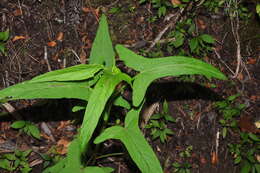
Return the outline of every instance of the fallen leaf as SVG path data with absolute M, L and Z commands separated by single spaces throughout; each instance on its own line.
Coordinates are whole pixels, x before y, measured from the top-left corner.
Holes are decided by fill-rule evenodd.
M 250 65 L 256 64 L 256 60 L 257 62 L 256 58 L 250 58 L 247 60 L 247 64 L 252 64 Z
M 244 77 L 242 73 L 239 73 L 237 77 L 240 81 L 243 81 Z
M 13 11 L 14 16 L 21 16 L 22 14 L 22 10 L 21 9 L 17 9 Z
M 28 38 L 25 36 L 16 36 L 11 40 L 14 42 L 18 40 L 22 40 Z
M 97 18 L 99 15 L 99 8 L 95 9 L 90 8 L 86 7 L 82 7 L 82 11 L 86 13 L 92 12 Z
M 256 127 L 256 128 L 260 129 L 260 120 L 258 121 L 257 121 L 254 123 Z
M 58 44 L 54 41 L 51 41 L 46 44 L 50 47 L 54 47 Z
M 260 96 L 255 95 L 251 95 L 253 96 L 250 96 L 250 100 L 254 101 L 254 102 L 260 99 Z
M 260 155 L 256 155 L 256 159 L 260 164 Z
M 83 48 L 82 48 L 80 52 L 80 62 L 83 64 L 85 64 L 87 59 L 87 57 L 86 53 Z
M 86 13 L 91 12 L 91 9 L 87 7 L 82 7 L 82 11 Z
M 251 119 L 253 119 L 250 116 L 246 115 L 242 116 L 241 116 L 239 121 L 238 124 L 241 130 L 241 131 L 251 133 L 260 133 L 260 129 L 257 129 L 257 128 L 254 123 L 253 123 Z
M 214 166 L 215 165 L 218 163 L 218 157 L 216 153 L 217 152 L 212 152 L 211 158 L 211 162 Z
M 180 5 L 181 3 L 181 1 L 177 0 L 171 0 L 171 3 L 174 5 Z
M 63 32 L 59 32 L 56 39 L 58 41 L 62 41 L 64 36 L 64 33 Z
M 57 131 L 58 130 L 62 129 L 71 124 L 70 120 L 66 121 L 61 121 L 59 126 L 57 127 Z
M 206 28 L 206 25 L 204 21 L 200 19 L 197 19 L 197 23 L 198 27 L 199 28 L 203 30 Z
M 67 153 L 69 144 L 70 144 L 70 141 L 69 141 L 65 139 L 60 139 L 57 143 L 57 152 L 62 155 Z

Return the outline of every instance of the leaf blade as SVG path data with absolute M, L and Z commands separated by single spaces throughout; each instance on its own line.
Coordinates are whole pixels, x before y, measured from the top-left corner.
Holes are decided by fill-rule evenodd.
M 104 65 L 104 63 L 106 67 L 111 68 L 115 65 L 115 54 L 112 43 L 109 33 L 108 25 L 107 20 L 105 15 L 102 15 L 101 19 L 100 20 L 99 27 L 94 41 L 92 47 L 89 59 L 90 64 L 99 64 Z
M 81 65 L 77 65 L 63 69 L 52 71 L 36 77 L 31 80 L 30 82 L 37 82 L 56 81 L 72 81 L 85 80 L 93 77 L 96 73 L 102 69 L 103 69 L 103 66 L 98 64 L 93 64 L 89 65 L 85 64 L 79 64 Z
M 131 80 L 131 78 L 125 74 L 120 72 L 120 70 L 115 67 L 113 68 L 117 69 L 113 72 L 106 71 L 105 70 L 103 75 L 97 83 L 91 95 L 90 96 L 88 104 L 85 112 L 83 121 L 80 134 L 81 145 L 81 149 L 84 151 L 85 150 L 90 139 L 98 123 L 100 117 L 103 111 L 108 100 L 114 91 L 115 88 L 117 84 L 124 80 L 128 82 L 128 84 Z
M 89 82 L 85 81 L 79 82 L 37 82 L 31 83 L 27 81 L 26 82 L 20 83 L 9 87 L 2 90 L 0 90 L 0 99 L 6 100 L 31 99 L 36 99 L 47 98 L 51 99 L 62 98 L 72 98 L 84 100 L 88 100 L 90 94 L 92 90 L 89 85 Z

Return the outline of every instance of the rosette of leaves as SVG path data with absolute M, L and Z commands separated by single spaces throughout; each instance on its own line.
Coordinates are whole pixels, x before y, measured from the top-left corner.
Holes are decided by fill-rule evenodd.
M 74 98 L 86 101 L 85 112 L 80 132 L 70 145 L 66 158 L 44 171 L 46 173 L 94 172 L 97 173 L 112 172 L 113 168 L 104 168 L 85 165 L 82 157 L 89 149 L 89 144 L 98 144 L 108 139 L 116 139 L 121 141 L 125 146 L 129 154 L 142 173 L 162 173 L 163 170 L 158 159 L 141 132 L 139 128 L 139 114 L 145 98 L 145 94 L 148 87 L 153 81 L 161 77 L 198 74 L 211 78 L 226 79 L 225 75 L 212 66 L 194 58 L 177 56 L 149 59 L 136 54 L 122 45 L 116 45 L 115 49 L 121 60 L 129 67 L 139 72 L 136 76 L 131 77 L 116 67 L 115 60 L 115 53 L 109 33 L 106 17 L 102 15 L 97 33 L 92 48 L 89 59 L 90 64 L 82 64 L 60 70 L 53 71 L 36 77 L 31 80 L 9 87 L 0 91 L 0 100 L 34 99 L 37 98 Z M 123 126 L 117 125 L 107 128 L 107 122 L 110 116 L 110 110 L 113 105 L 125 107 L 129 111 L 125 118 Z M 120 94 L 128 84 L 133 90 L 133 99 L 132 103 L 128 103 Z M 101 126 L 101 133 L 97 138 L 93 139 L 93 132 Z

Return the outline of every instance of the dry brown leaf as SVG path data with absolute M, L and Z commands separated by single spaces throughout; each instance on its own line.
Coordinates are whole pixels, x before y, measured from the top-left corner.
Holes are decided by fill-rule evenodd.
M 22 14 L 22 10 L 21 9 L 17 9 L 13 11 L 14 16 L 21 16 Z
M 242 73 L 239 73 L 237 77 L 240 81 L 243 81 L 244 77 Z
M 58 44 L 54 41 L 51 41 L 46 44 L 50 47 L 54 47 Z
M 86 13 L 91 12 L 91 9 L 87 7 L 82 7 L 82 11 Z
M 180 5 L 181 3 L 181 1 L 177 0 L 171 0 L 171 3 L 174 5 Z
M 16 36 L 11 40 L 14 42 L 18 40 L 28 39 L 27 38 L 26 36 Z
M 256 58 L 250 58 L 247 60 L 247 64 L 252 64 L 250 65 L 256 64 L 257 61 Z
M 211 158 L 211 162 L 214 166 L 215 165 L 218 163 L 218 157 L 216 153 L 217 152 L 212 152 Z
M 86 53 L 83 48 L 81 48 L 80 57 L 80 62 L 83 64 L 85 64 L 87 59 L 87 57 Z
M 204 21 L 200 19 L 197 19 L 197 23 L 198 27 L 199 28 L 203 30 L 206 28 L 206 25 Z
M 260 133 L 260 129 L 257 129 L 257 128 L 254 123 L 253 123 L 251 119 L 253 119 L 250 116 L 246 115 L 242 116 L 241 116 L 239 121 L 238 124 L 241 130 L 241 131 L 251 133 Z
M 58 41 L 62 41 L 64 36 L 64 33 L 63 32 L 59 32 L 56 39 Z
M 62 129 L 71 124 L 70 120 L 66 121 L 61 121 L 59 126 L 57 127 L 57 131 L 58 130 Z
M 60 139 L 57 143 L 57 151 L 59 154 L 63 154 L 62 155 L 67 153 L 69 144 L 70 144 L 70 141 L 69 141 L 65 139 Z

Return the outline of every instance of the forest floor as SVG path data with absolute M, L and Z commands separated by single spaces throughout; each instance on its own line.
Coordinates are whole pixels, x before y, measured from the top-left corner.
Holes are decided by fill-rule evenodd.
M 114 44 L 124 44 L 137 53 L 152 57 L 176 55 L 182 51 L 189 51 L 188 40 L 184 40 L 183 44 L 176 48 L 171 43 L 169 33 L 175 30 L 178 22 L 191 18 L 196 27 L 193 36 L 199 35 L 197 33 L 209 34 L 216 40 L 211 51 L 205 51 L 208 47 L 204 47 L 196 54 L 187 54 L 207 62 L 218 68 L 229 78 L 225 81 L 210 80 L 197 76 L 184 76 L 176 78 L 168 78 L 166 83 L 161 84 L 155 83 L 147 93 L 148 99 L 146 109 L 155 113 L 160 111 L 164 100 L 168 102 L 170 115 L 176 119 L 176 123 L 167 122 L 167 127 L 174 131 L 173 135 L 167 137 L 163 144 L 159 139 L 152 140 L 149 129 L 143 129 L 144 134 L 156 153 L 165 172 L 173 172 L 176 168 L 171 164 L 179 163 L 184 169 L 199 173 L 233 173 L 240 172 L 241 164 L 234 164 L 234 159 L 238 156 L 230 152 L 230 144 L 239 144 L 243 142 L 240 137 L 241 133 L 251 133 L 259 136 L 259 130 L 256 126 L 260 119 L 260 36 L 260 22 L 255 13 L 247 20 L 239 20 L 239 26 L 237 35 L 235 25 L 232 31 L 231 19 L 222 10 L 218 13 L 210 12 L 202 5 L 194 4 L 183 12 L 178 8 L 168 8 L 165 16 L 159 18 L 157 14 L 158 10 L 153 8 L 152 4 L 146 3 L 141 5 L 136 1 L 131 0 L 119 1 L 106 1 L 98 0 L 75 4 L 77 1 L 53 0 L 16 0 L 0 0 L 0 31 L 10 30 L 10 39 L 6 42 L 7 56 L 0 55 L 0 89 L 28 80 L 40 74 L 50 71 L 88 62 L 88 58 L 98 25 L 99 18 L 103 12 L 108 18 L 111 37 Z M 33 150 L 28 157 L 28 162 L 34 173 L 42 172 L 44 165 L 48 163 L 40 154 L 46 154 L 56 159 L 66 155 L 68 145 L 80 126 L 79 120 L 84 115 L 71 113 L 71 109 L 75 104 L 76 100 L 48 100 L 44 102 L 37 100 L 22 100 L 10 102 L 0 108 L 0 156 L 17 150 L 24 151 L 29 149 Z M 116 141 L 108 141 L 109 147 L 103 150 L 110 150 L 116 152 L 125 152 L 124 155 L 97 160 L 95 164 L 115 167 L 116 173 L 139 172 L 134 165 L 120 143 Z M 32 121 L 41 130 L 41 139 L 36 139 L 10 127 L 12 123 L 18 120 Z M 237 123 L 232 129 L 228 123 L 224 125 L 218 121 L 224 117 L 224 111 L 235 111 L 239 112 L 230 119 Z M 172 24 L 160 38 L 161 43 L 149 48 L 156 38 L 170 23 Z M 222 101 L 229 104 L 222 109 L 214 106 Z M 239 72 L 235 75 L 239 56 L 242 56 Z M 260 162 L 259 148 L 254 152 L 254 157 Z M 226 99 L 237 94 L 233 101 L 228 102 Z M 223 128 L 227 129 L 226 138 L 223 137 Z M 250 148 L 254 144 L 244 144 L 244 148 Z M 254 9 L 255 5 L 247 4 L 249 9 Z M 8 172 L 0 168 L 1 173 Z M 236 51 L 240 45 L 241 52 Z M 236 35 L 240 36 L 236 43 Z M 241 147 L 241 153 L 246 152 Z M 78 11 L 73 8 L 77 7 Z M 157 109 L 153 109 L 157 105 Z

